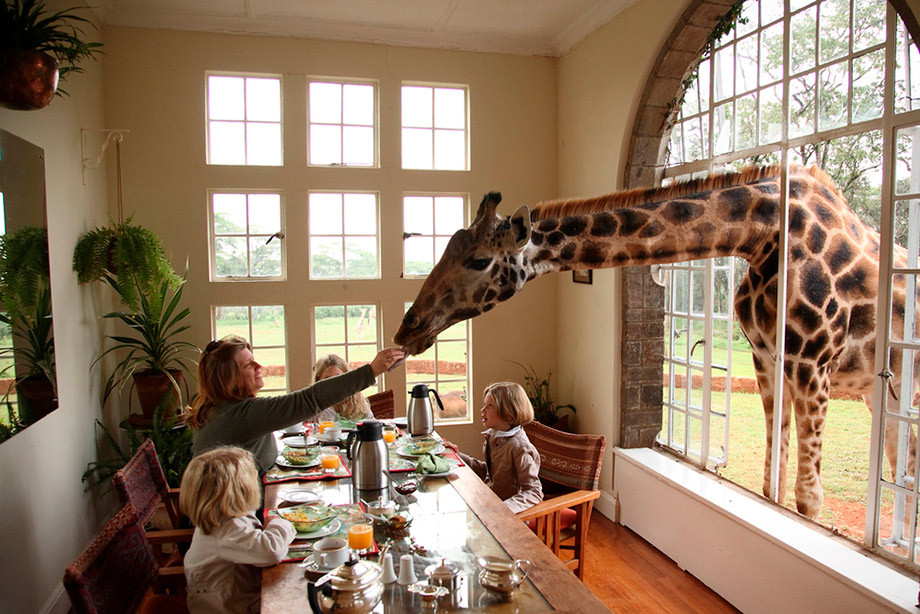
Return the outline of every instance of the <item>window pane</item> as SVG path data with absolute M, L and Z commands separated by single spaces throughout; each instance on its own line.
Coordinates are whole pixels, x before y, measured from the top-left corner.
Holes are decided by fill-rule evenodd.
M 401 125 L 404 127 L 433 127 L 433 89 L 429 87 L 402 86 L 402 121 Z
M 246 78 L 246 119 L 250 121 L 260 121 L 281 122 L 281 84 L 279 79 L 273 78 L 269 79 L 263 78 Z
M 895 80 L 895 109 L 898 113 L 920 108 L 920 53 L 907 31 L 899 20 L 897 32 L 897 52 L 895 56 L 896 69 Z
M 254 306 L 251 308 L 252 314 L 253 331 L 251 342 L 257 346 L 285 345 L 284 308 L 280 306 Z
M 827 62 L 845 55 L 848 51 L 850 25 L 849 0 L 825 0 L 820 5 L 820 52 L 821 62 Z
M 281 126 L 277 123 L 251 123 L 246 123 L 247 129 L 247 163 L 253 165 L 262 165 L 281 166 Z
M 212 194 L 212 200 L 214 227 L 214 233 L 219 234 L 245 233 L 247 224 L 246 196 L 242 194 Z
M 879 50 L 857 58 L 853 59 L 853 97 L 852 122 L 858 122 L 881 117 L 883 112 L 884 94 L 883 86 L 885 50 Z
M 404 270 L 407 275 L 426 275 L 430 272 L 434 265 L 433 256 L 433 239 L 430 237 L 409 237 L 404 241 L 405 259 Z
M 310 82 L 309 87 L 310 122 L 319 123 L 328 123 L 337 124 L 341 123 L 342 95 L 342 86 L 337 83 Z
M 832 129 L 846 124 L 847 120 L 848 78 L 848 67 L 847 62 L 843 61 L 819 71 L 820 92 L 819 119 L 818 126 L 820 130 Z
M 882 0 L 860 0 L 855 2 L 853 35 L 854 39 L 854 52 L 884 42 L 886 37 L 885 26 L 886 1 Z M 903 23 L 899 18 L 899 26 Z
M 343 239 L 339 237 L 311 237 L 310 242 L 310 277 L 315 278 L 339 278 L 344 277 L 343 246 Z
M 373 165 L 374 161 L 374 129 L 370 127 L 345 126 L 342 130 L 342 162 L 347 164 L 369 166 Z
M 733 104 L 731 102 L 715 107 L 714 112 L 714 153 L 716 155 L 729 152 L 733 149 L 732 137 L 734 132 L 733 125 Z
M 757 97 L 755 93 L 738 99 L 736 102 L 736 125 L 737 137 L 735 150 L 740 150 L 752 147 L 756 145 L 757 130 L 757 119 L 756 115 L 757 105 Z
M 432 131 L 427 129 L 407 128 L 403 128 L 402 133 L 402 167 L 408 169 L 429 169 L 433 168 L 433 152 Z
M 896 201 L 893 220 L 895 244 L 907 250 L 910 244 L 911 232 L 915 234 L 920 230 L 920 200 L 912 199 Z M 914 253 L 908 253 L 907 267 L 916 268 L 920 254 L 920 249 L 915 248 Z M 912 180 L 914 193 L 920 192 L 920 177 Z
M 791 73 L 794 74 L 815 66 L 815 42 L 817 10 L 814 6 L 793 16 L 790 21 L 791 27 L 791 42 L 792 50 Z
M 451 237 L 435 237 L 434 244 L 434 262 L 435 264 L 440 261 L 447 246 Z
M 441 235 L 451 235 L 459 229 L 464 227 L 463 214 L 463 206 L 464 202 L 462 197 L 437 197 L 435 200 L 435 233 Z
M 211 121 L 209 125 L 209 164 L 245 164 L 245 147 L 244 124 L 240 122 L 227 122 Z
M 310 235 L 342 234 L 343 226 L 342 195 L 335 193 L 311 193 L 309 197 L 309 213 Z
M 436 169 L 445 170 L 463 170 L 466 166 L 466 145 L 465 132 L 461 130 L 435 130 L 434 139 L 434 165 Z
M 784 52 L 783 47 L 783 23 L 781 22 L 764 30 L 761 34 L 761 47 L 759 60 L 760 74 L 760 83 L 764 85 L 778 80 L 782 78 Z
M 434 126 L 438 128 L 447 128 L 464 129 L 466 122 L 465 91 L 461 89 L 436 88 L 434 91 Z
M 815 129 L 814 119 L 815 105 L 815 73 L 811 73 L 791 81 L 789 117 L 790 118 L 789 137 L 795 137 L 813 133 Z
M 760 110 L 760 144 L 767 144 L 779 141 L 781 137 L 782 117 L 782 102 L 783 86 L 781 83 L 767 89 L 761 90 L 759 98 Z
M 370 85 L 346 84 L 343 87 L 343 123 L 357 125 L 372 126 L 374 123 L 374 87 Z
M 404 231 L 408 233 L 417 233 L 429 235 L 433 233 L 433 198 L 428 196 L 406 196 L 404 199 Z
M 215 309 L 215 339 L 220 339 L 228 335 L 233 334 L 249 339 L 250 334 L 248 308 L 244 306 L 217 306 Z
M 310 163 L 318 165 L 327 164 L 336 164 L 342 162 L 342 150 L 341 127 L 338 125 L 325 125 L 311 124 L 310 129 Z
M 281 207 L 280 194 L 263 194 L 257 193 L 249 195 L 249 232 L 255 234 L 272 234 L 280 231 Z
M 351 235 L 357 234 L 370 235 L 377 235 L 377 203 L 375 194 L 365 193 L 344 194 L 344 233 Z
M 323 306 L 314 308 L 314 314 L 315 336 L 317 344 L 345 344 L 345 329 L 344 325 L 345 317 L 345 306 Z M 340 350 L 336 352 L 344 356 L 345 352 Z
M 218 237 L 214 239 L 215 247 L 215 269 L 216 275 L 223 277 L 236 276 L 244 276 L 248 275 L 247 253 L 247 242 L 245 237 Z
M 251 276 L 256 277 L 279 276 L 281 273 L 281 241 L 275 238 L 266 244 L 266 237 L 250 237 L 249 243 Z
M 714 97 L 717 102 L 730 97 L 734 94 L 734 46 L 729 46 L 716 52 L 714 60 L 715 79 L 714 88 Z
M 736 85 L 738 94 L 750 91 L 757 87 L 758 71 L 758 38 L 756 34 L 739 40 L 736 46 L 735 68 L 737 81 Z
M 223 76 L 209 76 L 208 81 L 208 117 L 212 120 L 243 120 L 245 111 L 244 100 L 244 83 L 243 78 Z
M 377 244 L 376 237 L 347 237 L 345 251 L 346 264 L 345 275 L 350 278 L 374 278 L 378 276 L 377 257 Z

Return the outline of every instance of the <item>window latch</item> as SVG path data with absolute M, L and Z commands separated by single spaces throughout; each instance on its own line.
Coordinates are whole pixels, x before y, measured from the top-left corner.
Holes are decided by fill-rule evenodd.
M 417 236 L 421 236 L 421 233 L 414 233 L 404 232 L 403 235 L 403 239 L 405 240 L 411 237 Z

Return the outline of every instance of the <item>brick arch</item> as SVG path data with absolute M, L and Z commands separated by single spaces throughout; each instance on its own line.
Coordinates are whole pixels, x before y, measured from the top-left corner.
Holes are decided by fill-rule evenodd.
M 698 58 L 719 17 L 727 13 L 735 0 L 691 0 L 665 42 L 654 64 L 641 97 L 630 140 L 624 174 L 624 188 L 660 186 L 664 171 L 664 159 L 670 131 L 667 124 L 671 109 L 669 105 L 678 95 L 684 78 Z M 662 353 L 664 333 L 664 289 L 653 282 L 647 266 L 624 268 L 622 302 L 623 324 L 621 348 L 621 411 L 619 445 L 626 448 L 651 446 L 662 425 L 661 413 L 663 368 Z M 920 40 L 920 25 L 907 0 L 888 0 L 898 13 L 916 45 Z

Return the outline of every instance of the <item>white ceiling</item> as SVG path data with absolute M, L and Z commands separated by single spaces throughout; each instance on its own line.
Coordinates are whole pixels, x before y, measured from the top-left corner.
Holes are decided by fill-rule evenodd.
M 558 57 L 637 0 L 96 0 L 91 2 L 105 24 L 141 27 L 345 40 L 406 46 L 430 47 Z

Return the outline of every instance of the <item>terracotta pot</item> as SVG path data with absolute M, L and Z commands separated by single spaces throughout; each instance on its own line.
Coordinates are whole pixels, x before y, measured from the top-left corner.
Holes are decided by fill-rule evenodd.
M 44 374 L 28 376 L 15 384 L 20 398 L 20 412 L 28 415 L 22 417 L 30 424 L 34 423 L 58 407 L 58 401 L 51 382 Z
M 173 416 L 180 403 L 180 392 L 174 388 L 172 383 L 165 374 L 157 370 L 146 370 L 133 373 L 134 384 L 139 400 L 144 418 L 152 420 L 157 404 L 164 393 L 171 391 L 174 400 L 164 413 L 164 419 Z M 168 370 L 180 388 L 185 380 L 181 370 L 172 369 Z
M 0 51 L 0 106 L 16 110 L 35 110 L 43 108 L 49 104 L 55 93 L 59 79 L 58 60 L 43 52 L 6 49 Z

